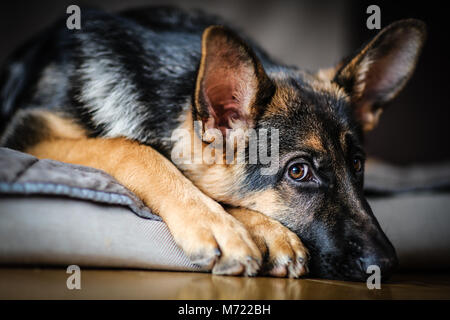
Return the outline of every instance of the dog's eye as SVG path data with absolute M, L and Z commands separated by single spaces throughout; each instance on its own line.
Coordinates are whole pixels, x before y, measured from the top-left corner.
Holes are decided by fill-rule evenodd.
M 362 160 L 358 158 L 354 158 L 356 159 L 353 159 L 353 165 L 355 172 L 360 172 L 362 169 Z
M 289 169 L 289 176 L 293 179 L 297 181 L 310 181 L 312 178 L 312 174 L 310 169 L 308 165 L 303 163 L 298 163 L 291 165 Z

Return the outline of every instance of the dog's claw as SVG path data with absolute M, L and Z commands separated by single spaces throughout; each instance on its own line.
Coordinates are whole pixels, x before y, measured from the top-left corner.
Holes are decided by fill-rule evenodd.
M 229 261 L 225 262 L 220 262 L 214 265 L 213 270 L 212 268 L 212 273 L 218 275 L 239 275 L 243 273 L 245 268 L 242 264 L 236 261 Z
M 220 256 L 220 254 L 221 254 L 219 249 L 214 249 L 211 254 L 201 253 L 193 254 L 189 257 L 192 263 L 197 266 L 201 268 L 206 270 L 210 270 L 214 265 Z
M 247 263 L 245 265 L 241 262 L 234 260 L 230 260 L 225 258 L 218 261 L 214 266 L 211 273 L 218 275 L 239 275 L 252 276 L 256 275 L 258 271 L 260 266 L 260 262 L 256 258 L 252 257 L 247 257 L 246 259 Z
M 269 272 L 268 271 L 269 275 L 276 277 L 286 277 L 287 273 L 288 275 L 288 271 L 286 267 L 287 266 L 281 265 L 273 267 Z

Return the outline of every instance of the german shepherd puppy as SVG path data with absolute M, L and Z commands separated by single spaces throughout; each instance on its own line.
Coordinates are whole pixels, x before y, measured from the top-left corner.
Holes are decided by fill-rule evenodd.
M 1 76 L 2 145 L 38 156 L 96 168 L 106 171 L 135 193 L 166 222 L 176 242 L 193 262 L 216 274 L 252 276 L 261 273 L 282 277 L 297 277 L 308 273 L 315 277 L 363 281 L 368 265 L 379 265 L 383 279 L 387 278 L 397 264 L 395 250 L 381 229 L 363 194 L 364 153 L 362 144 L 364 133 L 375 127 L 385 104 L 393 99 L 405 85 L 413 72 L 426 35 L 424 23 L 411 19 L 399 21 L 385 28 L 357 53 L 332 68 L 311 73 L 276 62 L 250 40 L 239 36 L 216 17 L 170 8 L 148 8 L 113 14 L 92 10 L 82 10 L 82 30 L 67 30 L 64 19 L 19 49 L 6 63 Z M 237 153 L 236 140 L 227 140 L 230 130 L 275 129 L 279 131 L 278 148 L 279 160 L 274 174 L 262 175 L 263 163 L 217 163 L 213 162 L 175 163 L 171 157 L 173 150 L 183 144 L 199 144 L 206 149 L 215 139 L 204 139 L 202 135 L 209 128 L 225 134 L 224 143 Z M 181 128 L 189 133 L 191 141 L 172 139 L 172 134 Z M 244 138 L 244 152 L 250 149 L 248 139 Z M 198 131 L 193 124 L 199 120 L 202 124 Z

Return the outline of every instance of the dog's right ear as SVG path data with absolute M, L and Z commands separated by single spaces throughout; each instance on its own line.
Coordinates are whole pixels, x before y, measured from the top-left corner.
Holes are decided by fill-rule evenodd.
M 196 83 L 194 107 L 194 120 L 202 120 L 206 130 L 212 128 L 219 129 L 225 135 L 227 129 L 235 129 L 239 128 L 246 129 L 253 127 L 255 119 L 262 110 L 268 98 L 273 94 L 274 88 L 272 83 L 265 72 L 260 62 L 250 47 L 233 32 L 221 26 L 210 26 L 204 32 L 202 38 L 202 55 Z

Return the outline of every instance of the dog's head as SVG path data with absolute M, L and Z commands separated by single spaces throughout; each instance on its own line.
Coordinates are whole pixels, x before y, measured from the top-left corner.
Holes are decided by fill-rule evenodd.
M 384 278 L 388 277 L 397 263 L 395 250 L 381 229 L 363 193 L 364 160 L 363 141 L 364 133 L 375 127 L 385 104 L 394 98 L 404 86 L 412 74 L 425 38 L 425 25 L 418 20 L 402 20 L 387 27 L 357 53 L 334 68 L 310 74 L 291 67 L 274 66 L 233 33 L 221 27 L 212 26 L 204 32 L 202 42 L 202 58 L 198 74 L 193 109 L 194 120 L 202 120 L 205 125 L 204 129 L 214 128 L 225 134 L 228 129 L 245 128 L 279 130 L 279 160 L 273 174 L 262 174 L 260 168 L 268 165 L 259 162 L 236 165 L 211 164 L 187 173 L 193 181 L 212 197 L 224 203 L 254 209 L 278 220 L 298 234 L 310 251 L 310 269 L 313 276 L 337 279 L 362 280 L 367 278 L 366 270 L 369 265 L 378 265 Z

